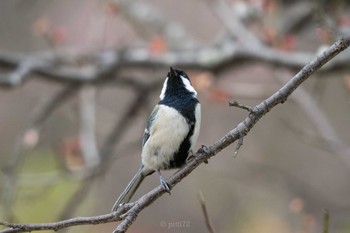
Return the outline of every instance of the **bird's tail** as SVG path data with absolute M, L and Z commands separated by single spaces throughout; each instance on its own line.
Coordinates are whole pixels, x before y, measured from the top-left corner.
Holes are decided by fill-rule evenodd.
M 153 173 L 153 171 L 147 171 L 145 170 L 143 165 L 142 164 L 140 168 L 138 171 L 134 176 L 125 189 L 121 194 L 115 203 L 112 209 L 112 212 L 116 211 L 120 205 L 125 203 L 129 202 L 132 197 L 138 188 L 145 177 Z

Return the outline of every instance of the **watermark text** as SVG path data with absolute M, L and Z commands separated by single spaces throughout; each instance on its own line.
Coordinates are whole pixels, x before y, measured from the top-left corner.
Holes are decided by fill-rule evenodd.
M 169 228 L 167 229 L 176 228 L 190 228 L 190 221 L 184 220 L 180 220 L 182 221 L 162 221 L 160 222 L 160 226 L 163 228 Z

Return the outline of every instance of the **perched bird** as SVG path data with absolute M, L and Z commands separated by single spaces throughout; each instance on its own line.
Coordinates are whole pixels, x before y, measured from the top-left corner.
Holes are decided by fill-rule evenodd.
M 171 187 L 161 174 L 160 170 L 179 168 L 183 166 L 196 143 L 199 133 L 201 118 L 201 108 L 199 100 L 197 98 L 197 93 L 191 84 L 188 76 L 184 71 L 170 67 L 170 71 L 165 80 L 160 96 L 160 100 L 153 110 L 146 125 L 143 137 L 141 159 L 142 157 L 142 163 L 138 171 L 129 183 L 114 205 L 112 211 L 116 211 L 120 205 L 129 202 L 131 198 L 145 177 L 152 174 L 156 171 L 159 175 L 161 184 L 166 191 L 170 192 Z

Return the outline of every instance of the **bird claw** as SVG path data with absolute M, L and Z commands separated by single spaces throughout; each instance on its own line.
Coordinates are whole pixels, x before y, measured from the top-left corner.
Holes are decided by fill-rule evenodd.
M 195 158 L 195 155 L 191 149 L 188 154 L 188 157 L 186 159 L 186 163 L 188 163 L 193 159 Z
M 202 144 L 200 150 L 199 148 L 199 153 L 207 154 L 209 152 L 209 148 L 207 146 L 203 145 Z M 208 164 L 208 160 L 205 160 L 204 163 L 207 164 Z
M 202 144 L 199 150 L 200 153 L 208 153 L 209 149 L 207 146 L 203 145 Z
M 160 183 L 164 190 L 171 195 L 171 186 L 166 180 L 163 176 L 160 176 Z

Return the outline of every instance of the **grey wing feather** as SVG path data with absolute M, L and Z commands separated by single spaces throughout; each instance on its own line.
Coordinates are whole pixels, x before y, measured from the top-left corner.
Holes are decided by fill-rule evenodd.
M 138 171 L 129 183 L 123 192 L 119 197 L 115 203 L 112 209 L 112 212 L 116 211 L 120 205 L 124 203 L 128 203 L 140 185 L 143 180 L 145 176 L 143 174 L 143 166 L 142 164 L 140 168 Z
M 160 106 L 156 105 L 152 112 L 153 113 L 151 113 L 146 126 L 143 137 L 142 145 L 143 147 L 145 143 L 146 143 L 150 136 L 150 131 L 157 114 L 159 109 L 159 107 Z
M 125 204 L 123 203 L 128 203 L 140 185 L 145 177 L 153 173 L 154 171 L 146 169 L 145 169 L 143 165 L 141 165 L 141 166 L 137 173 L 136 173 L 123 192 L 119 197 L 115 203 L 112 209 L 112 212 L 116 211 L 120 205 Z
M 153 170 L 149 170 L 144 167 L 144 165 L 141 165 L 140 169 L 138 171 L 129 183 L 123 192 L 115 203 L 112 209 L 112 212 L 117 210 L 118 208 L 121 204 L 129 202 L 131 198 L 134 194 L 140 185 L 144 178 L 145 177 L 153 173 L 155 171 Z M 142 146 L 143 147 L 145 143 L 146 143 L 150 136 L 151 129 L 156 118 L 159 109 L 159 105 L 156 105 L 151 114 L 147 123 L 144 133 L 143 137 Z

